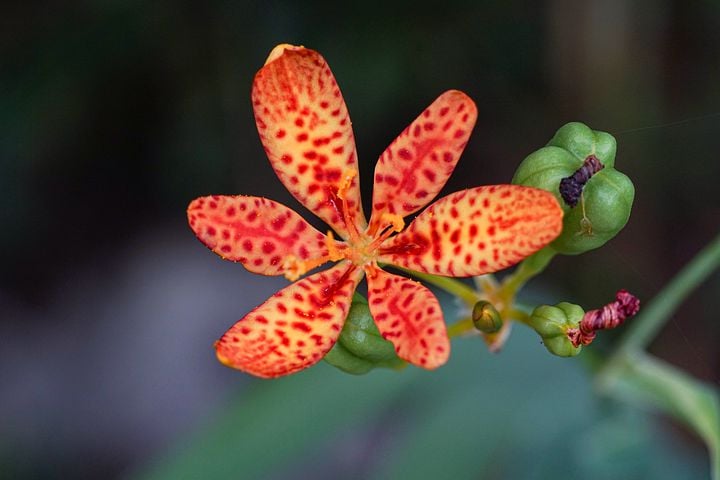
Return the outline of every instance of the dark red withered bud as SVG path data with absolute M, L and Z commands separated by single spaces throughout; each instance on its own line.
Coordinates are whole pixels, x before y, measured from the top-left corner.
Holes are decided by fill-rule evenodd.
M 622 324 L 626 319 L 631 317 L 638 313 L 640 306 L 640 300 L 626 290 L 621 290 L 617 292 L 615 301 L 608 304 L 599 309 L 586 312 L 579 324 L 577 328 L 571 328 L 567 330 L 567 335 L 574 347 L 590 344 L 595 338 L 597 330 L 608 329 L 614 328 Z
M 589 155 L 585 160 L 582 166 L 570 176 L 561 179 L 559 190 L 561 196 L 566 203 L 572 207 L 576 206 L 579 200 L 585 185 L 592 176 L 604 168 L 603 163 L 594 155 Z

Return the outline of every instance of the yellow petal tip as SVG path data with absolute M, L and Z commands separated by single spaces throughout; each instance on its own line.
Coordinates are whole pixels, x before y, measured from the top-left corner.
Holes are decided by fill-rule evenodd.
M 266 65 L 282 56 L 286 50 L 296 50 L 303 49 L 303 46 L 296 46 L 286 43 L 282 43 L 273 48 L 266 60 L 265 65 Z

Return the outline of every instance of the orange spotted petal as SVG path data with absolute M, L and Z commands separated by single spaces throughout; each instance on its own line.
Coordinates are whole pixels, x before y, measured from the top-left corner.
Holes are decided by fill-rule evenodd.
M 362 231 L 366 226 L 361 204 L 355 144 L 349 116 L 345 103 L 331 71 L 322 56 L 313 50 L 281 44 L 273 50 L 266 64 L 256 75 L 252 92 L 252 99 L 258 131 L 270 161 L 280 180 L 297 199 L 327 223 L 341 236 L 346 239 L 356 231 Z
M 441 308 L 438 301 L 431 291 L 416 281 L 388 273 L 376 267 L 372 272 L 368 272 L 368 296 L 370 311 L 382 336 L 393 343 L 399 357 L 419 367 L 433 369 L 443 365 L 447 361 L 450 351 L 450 344 L 446 331 Z
M 277 275 L 284 274 L 293 279 L 328 260 L 328 244 L 331 240 L 315 229 L 294 211 L 279 203 L 261 197 L 241 196 L 209 196 L 196 199 L 190 203 L 187 211 L 189 223 L 195 234 L 206 246 L 225 259 L 242 263 L 249 271 L 266 275 Z
M 343 262 L 328 270 L 311 275 L 281 290 L 230 328 L 215 344 L 218 360 L 227 366 L 264 378 L 272 378 L 293 373 L 317 363 L 331 348 L 337 340 L 348 312 L 354 291 L 363 275 L 363 271 L 347 262 Z
M 457 192 L 440 199 L 419 215 L 404 232 L 388 239 L 380 248 L 379 261 L 422 272 L 448 276 L 471 276 L 494 272 L 513 265 L 546 245 L 558 236 L 562 228 L 562 210 L 552 193 L 532 188 L 512 185 L 497 185 L 480 187 Z
M 455 89 L 441 95 L 402 132 L 384 152 L 376 165 L 371 218 L 371 233 L 381 228 L 384 214 L 390 213 L 404 217 L 417 211 L 432 201 L 446 183 L 466 145 L 477 118 L 477 109 L 473 101 L 465 94 Z

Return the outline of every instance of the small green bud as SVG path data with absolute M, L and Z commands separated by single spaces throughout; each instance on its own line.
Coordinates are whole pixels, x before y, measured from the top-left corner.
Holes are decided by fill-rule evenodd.
M 372 318 L 366 299 L 360 295 L 355 294 L 346 320 L 337 342 L 324 358 L 330 364 L 348 373 L 360 375 L 368 372 L 374 368 L 381 367 L 395 368 L 402 365 L 402 361 L 397 357 L 392 343 L 384 339 L 380 334 Z
M 556 356 L 568 357 L 577 355 L 580 351 L 582 347 L 575 347 L 568 337 L 567 330 L 571 328 L 577 328 L 585 313 L 583 309 L 579 306 L 565 302 L 562 302 L 554 306 L 542 305 L 535 308 L 530 317 L 528 324 L 541 336 L 543 343 L 548 351 Z
M 476 329 L 484 333 L 494 333 L 499 331 L 503 324 L 500 314 L 490 302 L 482 300 L 477 302 L 473 308 L 472 315 L 472 320 Z
M 616 141 L 610 134 L 592 130 L 582 123 L 574 122 L 561 127 L 546 146 L 530 154 L 516 170 L 512 183 L 539 188 L 553 193 L 565 212 L 562 234 L 550 245 L 557 251 L 564 254 L 578 254 L 600 247 L 622 230 L 629 218 L 634 198 L 634 186 L 628 177 L 615 169 Z M 570 181 L 575 190 L 570 198 L 561 194 L 561 183 Z

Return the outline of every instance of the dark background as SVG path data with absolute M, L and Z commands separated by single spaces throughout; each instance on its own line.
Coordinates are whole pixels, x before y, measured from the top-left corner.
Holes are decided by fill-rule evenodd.
M 0 21 L 0 433 L 0 478 L 113 478 L 152 463 L 253 384 L 250 378 L 217 365 L 210 345 L 228 326 L 286 282 L 282 279 L 259 278 L 215 257 L 197 242 L 186 224 L 185 209 L 191 198 L 212 193 L 263 195 L 300 209 L 273 174 L 257 137 L 249 97 L 253 75 L 276 43 L 302 44 L 321 52 L 330 63 L 352 115 L 363 180 L 370 179 L 375 160 L 389 142 L 433 99 L 450 87 L 466 91 L 478 104 L 480 118 L 467 149 L 444 193 L 475 185 L 509 182 L 516 166 L 527 154 L 543 145 L 562 124 L 576 120 L 617 136 L 617 168 L 632 177 L 638 194 L 628 227 L 604 248 L 578 257 L 560 257 L 534 286 L 551 301 L 568 300 L 593 308 L 607 302 L 623 286 L 647 301 L 717 232 L 720 221 L 718 139 L 720 135 L 720 3 L 714 0 L 487 2 L 361 2 L 340 7 L 337 2 L 267 1 L 261 2 L 155 2 L 121 1 L 50 3 L 18 2 L 3 6 Z M 652 346 L 653 353 L 712 383 L 720 383 L 719 277 L 715 275 L 686 302 Z M 669 426 L 677 440 L 700 453 L 703 449 L 688 432 Z M 363 194 L 367 204 L 372 186 L 365 180 Z M 615 335 L 608 335 L 598 348 L 608 347 Z M 485 361 L 503 363 L 502 354 Z

